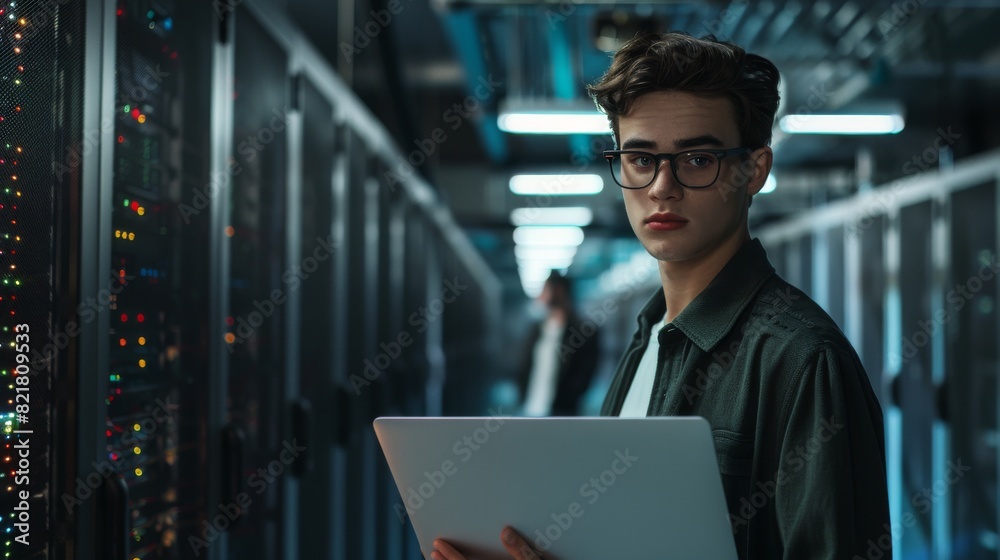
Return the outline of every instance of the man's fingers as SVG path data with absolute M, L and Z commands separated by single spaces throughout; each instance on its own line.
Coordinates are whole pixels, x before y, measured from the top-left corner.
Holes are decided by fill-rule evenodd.
M 541 555 L 533 549 L 530 546 L 515 530 L 510 527 L 505 527 L 501 534 L 501 541 L 504 547 L 514 560 L 542 560 Z M 467 560 L 465 556 L 449 543 L 442 539 L 436 539 L 433 543 L 435 551 L 431 553 L 431 560 Z
M 501 541 L 504 547 L 514 560 L 541 560 L 541 556 L 511 527 L 505 527 L 501 534 Z
M 431 558 L 434 560 L 466 560 L 466 557 L 451 545 L 447 542 L 441 539 L 437 539 L 432 543 L 436 550 L 432 553 Z

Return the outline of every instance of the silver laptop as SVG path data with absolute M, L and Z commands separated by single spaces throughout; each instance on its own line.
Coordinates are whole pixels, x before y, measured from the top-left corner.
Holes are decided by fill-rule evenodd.
M 374 428 L 400 493 L 393 508 L 402 523 L 410 519 L 424 556 L 429 559 L 434 538 L 447 539 L 471 560 L 509 560 L 498 537 L 505 524 L 516 528 L 546 560 L 602 560 L 627 557 L 633 560 L 692 559 L 735 560 L 737 556 L 709 424 L 701 417 L 601 418 L 524 418 L 491 416 L 487 417 L 418 418 L 382 417 L 374 420 Z

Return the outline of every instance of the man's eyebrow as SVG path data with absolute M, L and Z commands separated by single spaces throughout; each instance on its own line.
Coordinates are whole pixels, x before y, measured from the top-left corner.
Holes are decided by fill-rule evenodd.
M 695 137 L 676 140 L 675 145 L 677 149 L 684 149 L 708 145 L 710 146 L 723 147 L 724 143 L 719 139 L 712 135 L 707 134 Z
M 656 147 L 656 143 L 650 140 L 644 139 L 640 139 L 636 138 L 627 140 L 623 143 L 621 149 L 625 150 L 636 149 L 653 149 Z
M 723 147 L 724 143 L 718 138 L 709 134 L 704 135 L 680 139 L 674 142 L 675 149 L 682 150 L 695 147 L 710 146 Z M 648 150 L 657 148 L 656 142 L 646 139 L 634 138 L 625 141 L 622 145 L 622 150 L 644 149 Z

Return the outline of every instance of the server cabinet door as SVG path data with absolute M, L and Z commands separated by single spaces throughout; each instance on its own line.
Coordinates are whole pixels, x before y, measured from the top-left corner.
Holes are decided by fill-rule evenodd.
M 406 194 L 397 185 L 387 180 L 390 169 L 381 162 L 374 162 L 373 181 L 378 206 L 377 269 L 376 298 L 378 302 L 378 310 L 375 340 L 379 343 L 376 351 L 388 353 L 392 362 L 384 373 L 376 395 L 374 416 L 401 415 L 399 394 L 402 378 L 407 374 L 406 355 L 412 345 L 412 326 L 404 325 L 401 311 L 403 264 L 401 218 L 400 210 Z M 378 503 L 377 512 L 378 533 L 376 559 L 398 559 L 403 551 L 403 531 L 405 520 L 405 510 L 383 454 L 376 445 L 375 461 L 377 472 L 376 490 Z
M 948 353 L 944 394 L 945 412 L 952 429 L 951 448 L 941 486 L 932 489 L 932 496 L 949 500 L 952 519 L 948 545 L 953 558 L 977 560 L 997 557 L 998 519 L 998 441 L 997 408 L 998 342 L 997 285 L 997 197 L 995 184 L 985 184 L 953 194 L 950 225 L 951 237 L 951 269 L 945 301 Z
M 233 106 L 234 147 L 232 184 L 230 202 L 230 223 L 226 232 L 230 239 L 228 346 L 230 352 L 226 393 L 228 426 L 225 455 L 227 481 L 224 501 L 243 510 L 238 522 L 228 529 L 229 558 L 282 558 L 283 485 L 300 451 L 284 431 L 286 416 L 284 389 L 286 299 L 293 283 L 285 271 L 287 173 L 285 116 L 290 107 L 286 54 L 250 13 L 237 8 L 234 35 L 235 56 Z
M 207 409 L 208 354 L 206 336 L 209 285 L 208 216 L 194 200 L 208 182 L 208 118 L 212 12 L 208 6 L 180 9 L 179 2 L 120 2 L 116 14 L 113 173 L 110 244 L 113 273 L 109 290 L 110 332 L 104 343 L 109 345 L 105 425 L 106 457 L 128 489 L 117 497 L 127 501 L 127 554 L 131 559 L 174 559 L 192 556 L 190 537 L 201 538 L 207 487 L 205 425 Z M 116 533 L 120 519 L 107 522 Z M 98 515 L 111 515 L 114 503 Z
M 871 380 L 872 386 L 878 397 L 884 411 L 889 404 L 884 390 L 883 375 L 885 367 L 884 350 L 885 308 L 885 280 L 884 215 L 871 218 L 867 229 L 850 229 L 851 235 L 857 235 L 858 251 L 856 269 L 859 276 L 860 290 L 856 293 L 849 294 L 849 298 L 859 298 L 857 305 L 852 307 L 861 315 L 858 319 L 860 334 L 857 340 L 852 340 L 858 350 L 863 364 Z
M 84 29 L 82 6 L 46 6 L 40 1 L 24 1 L 4 6 L 8 19 L 0 29 L 3 47 L 0 56 L 0 126 L 0 225 L 0 310 L 4 319 L 0 325 L 0 418 L 4 490 L 0 495 L 0 534 L 0 557 L 54 558 L 62 544 L 51 535 L 70 533 L 73 513 L 88 511 L 93 502 L 89 487 L 76 483 L 90 475 L 89 466 L 96 445 L 87 444 L 87 457 L 81 462 L 73 431 L 79 409 L 71 404 L 76 396 L 54 403 L 54 387 L 77 385 L 79 370 L 71 371 L 64 356 L 75 355 L 81 328 L 94 329 L 96 289 L 77 301 L 79 276 L 65 264 L 79 259 L 80 152 L 83 91 L 83 52 L 67 52 L 58 45 Z M 95 408 L 94 390 L 84 396 L 87 411 Z M 110 279 L 105 269 L 99 279 L 106 285 Z M 64 109 L 58 116 L 52 109 L 56 105 Z M 97 286 L 96 269 L 89 279 Z M 88 466 L 78 474 L 77 462 Z
M 400 381 L 403 385 L 402 392 L 404 397 L 403 410 L 406 415 L 426 415 L 426 397 L 424 392 L 429 373 L 429 356 L 428 325 L 420 310 L 426 308 L 429 276 L 428 264 L 429 244 L 426 218 L 415 208 L 411 206 L 404 216 L 406 236 L 405 258 L 406 280 L 404 289 L 403 306 L 407 326 L 411 327 L 414 341 L 407 354 L 408 374 Z
M 932 358 L 931 333 L 924 327 L 932 321 L 932 260 L 931 241 L 932 205 L 930 201 L 901 208 L 899 216 L 900 257 L 898 276 L 900 307 L 901 340 L 894 341 L 902 345 L 889 351 L 899 356 L 900 368 L 893 387 L 894 399 L 901 413 L 901 457 L 900 472 L 888 474 L 900 478 L 902 492 L 898 497 L 900 519 L 911 517 L 914 521 L 911 528 L 900 534 L 901 546 L 900 554 L 928 554 L 931 549 L 933 517 L 932 504 L 921 502 L 922 491 L 933 486 L 933 430 L 935 415 L 935 405 L 932 378 Z
M 366 188 L 369 183 L 369 155 L 362 139 L 354 130 L 346 129 L 345 148 L 348 152 L 346 206 L 348 284 L 346 308 L 348 328 L 343 334 L 346 338 L 345 375 L 352 387 L 349 412 L 350 434 L 346 447 L 347 470 L 346 474 L 347 512 L 346 557 L 352 559 L 373 560 L 376 552 L 376 527 L 375 464 L 377 448 L 371 424 L 373 408 L 373 383 L 380 383 L 385 370 L 390 364 L 390 358 L 379 359 L 371 350 L 374 344 L 373 321 L 369 314 L 378 314 L 372 286 L 377 285 L 377 262 L 374 267 L 370 254 L 377 254 L 371 243 L 377 238 L 368 230 L 379 226 L 371 214 L 373 207 L 367 201 Z
M 427 265 L 428 247 L 426 218 L 412 205 L 406 211 L 403 217 L 405 225 L 405 277 L 403 307 L 407 327 L 411 328 L 413 342 L 406 354 L 407 373 L 399 380 L 404 415 L 426 415 L 425 384 L 429 369 L 427 325 L 419 311 L 427 305 L 427 292 L 428 272 Z M 408 515 L 400 519 L 403 525 L 405 553 L 402 558 L 409 560 L 419 560 L 423 557 Z M 404 503 L 397 491 L 397 503 Z M 394 507 L 394 511 L 403 516 L 407 511 L 400 512 Z
M 300 491 L 298 536 L 301 556 L 305 558 L 331 558 L 334 532 L 334 503 L 343 488 L 336 488 L 332 453 L 337 441 L 339 409 L 335 392 L 333 337 L 334 253 L 340 250 L 333 238 L 333 177 L 335 150 L 333 108 L 308 78 L 302 78 L 303 137 L 301 162 L 302 191 L 301 195 L 302 219 L 298 226 L 301 230 L 303 273 L 308 272 L 308 277 L 303 279 L 299 327 L 301 350 L 299 380 L 301 397 L 309 402 L 306 431 L 309 435 L 309 468 L 302 470 Z

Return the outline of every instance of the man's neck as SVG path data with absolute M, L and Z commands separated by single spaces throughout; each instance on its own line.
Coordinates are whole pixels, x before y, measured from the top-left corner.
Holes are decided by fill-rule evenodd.
M 667 309 L 666 322 L 670 323 L 701 293 L 750 237 L 748 231 L 744 230 L 742 234 L 735 236 L 708 254 L 683 261 L 659 261 L 659 269 Z

